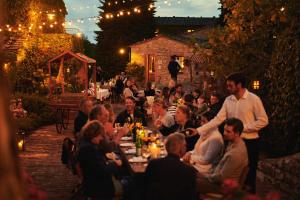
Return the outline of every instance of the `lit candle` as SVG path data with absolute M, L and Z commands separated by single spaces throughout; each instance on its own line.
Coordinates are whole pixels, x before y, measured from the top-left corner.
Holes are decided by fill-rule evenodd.
M 150 147 L 150 150 L 151 158 L 158 158 L 159 154 L 160 154 L 160 150 L 154 142 Z

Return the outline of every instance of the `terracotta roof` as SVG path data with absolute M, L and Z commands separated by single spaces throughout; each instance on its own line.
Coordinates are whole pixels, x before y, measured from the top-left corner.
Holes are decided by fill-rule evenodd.
M 89 64 L 93 64 L 96 63 L 96 60 L 89 57 L 85 55 L 80 53 L 76 53 L 78 56 L 88 61 Z
M 79 53 L 76 53 L 76 54 L 70 51 L 66 51 L 64 52 L 52 59 L 48 61 L 49 63 L 54 62 L 59 62 L 60 58 L 64 57 L 66 59 L 72 58 L 72 57 L 76 58 L 81 61 L 86 63 L 91 64 L 96 63 L 96 60 L 95 60 L 84 55 Z
M 155 21 L 158 26 L 168 25 L 171 26 L 212 26 L 216 24 L 218 19 L 219 18 L 211 17 L 155 17 Z
M 189 45 L 195 42 L 200 43 L 205 43 L 208 41 L 208 37 L 209 31 L 212 29 L 207 28 L 204 28 L 196 30 L 195 31 L 191 33 L 187 33 L 178 35 L 173 35 L 161 34 L 149 39 L 144 40 L 133 44 L 129 46 L 131 47 L 139 45 L 156 40 L 163 37 L 166 38 Z

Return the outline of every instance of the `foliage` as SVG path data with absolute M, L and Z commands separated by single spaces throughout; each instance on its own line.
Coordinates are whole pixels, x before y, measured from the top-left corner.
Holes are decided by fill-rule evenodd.
M 271 130 L 273 136 L 267 138 L 273 142 L 269 145 L 279 154 L 286 153 L 294 153 L 300 151 L 300 96 L 300 63 L 300 39 L 299 41 L 300 29 L 299 14 L 300 2 L 296 0 L 289 0 L 285 6 L 286 14 L 286 20 L 281 25 L 282 28 L 277 33 L 277 39 L 275 45 L 275 50 L 273 54 L 270 66 L 268 67 L 266 75 L 269 81 L 268 88 L 270 88 L 268 94 L 270 109 L 270 116 L 271 122 L 274 125 Z M 271 145 L 275 143 L 276 145 Z
M 127 75 L 131 77 L 134 77 L 137 83 L 138 81 L 139 85 L 144 85 L 145 83 L 145 67 L 137 64 L 135 63 L 128 63 L 125 70 Z
M 31 95 L 20 93 L 16 93 L 15 96 L 16 99 L 22 99 L 23 107 L 28 113 L 28 116 L 24 118 L 17 119 L 16 121 L 19 128 L 26 131 L 30 131 L 35 129 L 41 126 L 52 124 L 55 122 L 55 114 L 49 104 L 49 100 L 45 97 L 43 97 L 36 95 Z
M 12 81 L 15 90 L 24 92 L 28 91 L 33 92 L 39 92 L 46 93 L 46 86 L 45 80 L 49 77 L 47 63 L 50 59 L 56 56 L 66 50 L 71 50 L 73 47 L 73 41 L 72 36 L 65 34 L 44 34 L 28 40 L 26 44 L 23 48 L 19 50 L 19 54 L 18 58 L 19 62 L 13 68 L 10 76 L 15 78 Z M 53 71 L 55 72 L 55 68 Z
M 154 13 L 155 13 L 154 9 L 148 10 L 150 3 L 154 3 L 154 0 L 132 1 L 126 1 L 123 3 L 115 4 L 108 0 L 99 0 L 102 4 L 100 14 L 102 18 L 98 24 L 98 25 L 101 30 L 96 32 L 97 36 L 97 62 L 102 68 L 106 72 L 110 78 L 124 70 L 129 57 L 129 49 L 127 48 L 130 44 L 150 38 L 154 37 L 155 30 Z M 107 13 L 112 13 L 114 14 L 118 11 L 122 10 L 126 10 L 134 8 L 134 7 L 138 7 L 141 11 L 139 14 L 135 13 L 121 17 L 113 16 L 115 17 L 111 19 L 107 19 L 106 16 Z M 120 55 L 118 50 L 122 48 L 126 49 L 126 54 Z
M 264 100 L 270 119 L 270 126 L 266 133 L 262 134 L 265 141 L 268 141 L 267 148 L 274 155 L 278 153 L 284 154 L 294 152 L 300 150 L 299 133 L 299 105 L 296 104 L 300 101 L 299 90 L 299 24 L 298 19 L 300 6 L 298 0 L 290 0 L 286 1 L 278 0 L 273 1 L 265 0 L 241 0 L 237 1 L 231 0 L 222 0 L 222 7 L 228 11 L 224 18 L 226 23 L 224 27 L 216 28 L 209 37 L 209 43 L 211 46 L 212 54 L 207 56 L 206 64 L 214 67 L 216 71 L 216 76 L 221 77 L 235 71 L 243 71 L 248 77 L 250 81 L 256 80 L 260 80 L 262 87 L 258 92 Z M 288 147 L 292 147 L 292 151 L 288 151 Z

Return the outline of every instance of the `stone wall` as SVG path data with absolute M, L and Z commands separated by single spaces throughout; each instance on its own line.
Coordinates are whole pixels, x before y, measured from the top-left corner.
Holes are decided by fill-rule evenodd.
M 171 78 L 167 67 L 169 62 L 172 55 L 182 56 L 186 59 L 190 58 L 193 53 L 193 49 L 188 46 L 187 44 L 168 38 L 164 36 L 158 36 L 154 38 L 143 42 L 141 42 L 131 46 L 131 50 L 132 54 L 131 58 L 131 62 L 135 62 L 145 67 L 146 69 L 146 80 L 150 79 L 147 73 L 147 55 L 155 56 L 155 61 L 154 78 L 155 79 L 151 81 L 159 82 L 162 84 L 167 85 Z M 190 77 L 187 65 L 178 76 L 178 81 L 182 83 L 190 81 Z
M 258 177 L 261 181 L 265 182 L 270 183 L 280 190 L 283 196 L 282 200 L 283 199 L 294 200 L 300 200 L 300 153 L 291 156 L 275 159 L 267 159 L 259 163 L 258 172 Z

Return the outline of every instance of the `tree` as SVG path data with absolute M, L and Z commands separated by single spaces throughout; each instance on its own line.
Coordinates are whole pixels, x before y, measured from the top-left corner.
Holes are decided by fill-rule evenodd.
M 97 36 L 97 61 L 105 72 L 111 76 L 112 76 L 124 70 L 129 57 L 129 52 L 128 45 L 153 37 L 155 32 L 155 28 L 154 15 L 155 11 L 153 6 L 155 1 L 151 0 L 131 1 L 128 0 L 124 1 L 116 1 L 117 3 L 108 0 L 100 1 L 102 4 L 100 14 L 100 21 L 97 25 L 100 27 L 101 31 L 96 32 Z M 122 52 L 119 50 L 123 48 Z
M 270 122 L 274 125 L 271 130 L 272 134 L 267 137 L 271 142 L 269 143 L 273 150 L 278 154 L 293 153 L 300 151 L 300 90 L 300 41 L 299 37 L 300 33 L 299 11 L 300 7 L 300 2 L 296 0 L 289 0 L 284 3 L 281 8 L 281 13 L 283 14 L 273 16 L 274 22 L 277 22 L 279 28 L 274 36 L 276 36 L 275 49 L 271 60 L 271 64 L 268 66 L 266 76 L 269 81 L 268 87 L 269 89 L 268 96 L 270 107 Z
M 300 150 L 299 117 L 299 75 L 299 15 L 300 6 L 298 0 L 276 0 L 272 1 L 266 0 L 224 0 L 223 5 L 228 11 L 224 18 L 226 19 L 225 26 L 215 29 L 209 37 L 209 43 L 211 46 L 212 54 L 208 56 L 207 63 L 217 71 L 217 76 L 223 76 L 236 71 L 242 71 L 246 74 L 250 81 L 259 80 L 261 89 L 256 91 L 262 98 L 265 104 L 270 120 L 270 125 L 268 131 L 262 134 L 267 150 L 271 151 L 273 155 L 281 155 L 294 152 Z
M 224 6 L 224 0 L 219 0 L 220 8 L 219 7 L 220 13 L 218 20 L 218 24 L 223 27 L 224 25 L 225 27 L 226 21 L 225 16 L 228 15 L 228 11 L 229 13 L 228 8 L 227 10 Z

